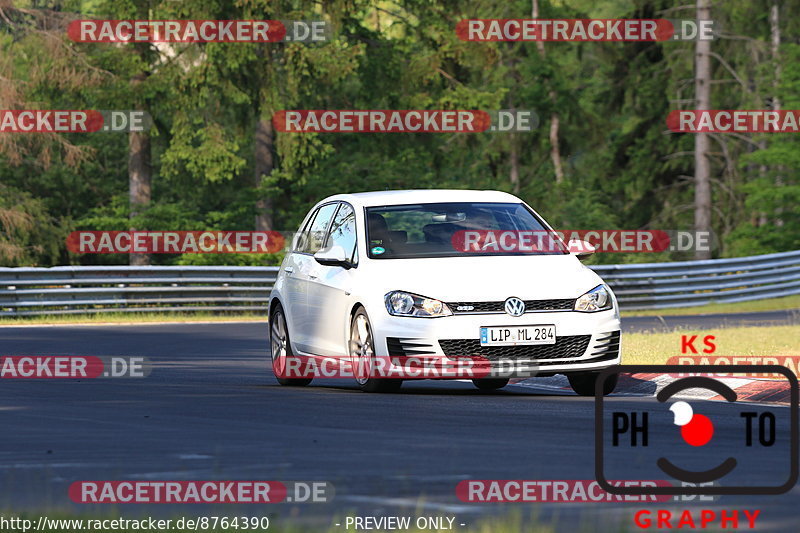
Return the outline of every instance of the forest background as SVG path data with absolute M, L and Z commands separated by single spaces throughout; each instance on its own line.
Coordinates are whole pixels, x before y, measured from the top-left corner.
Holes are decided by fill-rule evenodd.
M 516 193 L 559 229 L 712 229 L 721 244 L 710 256 L 727 257 L 800 249 L 800 137 L 796 134 L 698 134 L 669 132 L 665 120 L 671 110 L 701 108 L 704 101 L 713 109 L 800 109 L 800 1 L 541 0 L 316 0 L 0 0 L 0 109 L 106 109 L 147 111 L 153 119 L 153 129 L 137 133 L 47 134 L 0 133 L 0 266 L 41 266 L 81 264 L 279 264 L 281 254 L 77 255 L 66 250 L 65 237 L 74 230 L 294 230 L 312 204 L 334 193 L 407 188 L 488 188 Z M 326 20 L 332 39 L 321 43 L 86 44 L 70 41 L 65 30 L 70 20 L 83 19 L 243 19 Z M 540 125 L 529 133 L 281 133 L 272 127 L 272 115 L 284 109 L 534 109 Z M 470 18 L 533 18 L 654 18 L 714 20 L 717 38 L 704 46 L 695 42 L 464 42 L 455 33 L 457 21 Z M 646 262 L 710 257 L 706 254 L 664 253 L 652 254 L 596 254 L 594 263 Z

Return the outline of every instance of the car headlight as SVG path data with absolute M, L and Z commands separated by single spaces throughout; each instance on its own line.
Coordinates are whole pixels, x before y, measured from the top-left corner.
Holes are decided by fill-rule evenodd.
M 449 316 L 453 314 L 446 304 L 441 301 L 402 291 L 393 291 L 385 295 L 385 302 L 387 310 L 390 315 L 398 316 L 421 317 L 434 317 Z
M 601 284 L 588 292 L 577 298 L 574 307 L 574 311 L 587 312 L 596 312 L 611 309 L 613 306 L 613 300 L 609 288 L 605 285 Z

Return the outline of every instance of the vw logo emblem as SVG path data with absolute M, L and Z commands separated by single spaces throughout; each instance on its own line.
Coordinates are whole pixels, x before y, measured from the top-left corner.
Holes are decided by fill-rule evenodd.
M 516 297 L 510 297 L 505 301 L 504 308 L 506 313 L 512 316 L 517 317 L 523 315 L 526 307 L 524 301 Z

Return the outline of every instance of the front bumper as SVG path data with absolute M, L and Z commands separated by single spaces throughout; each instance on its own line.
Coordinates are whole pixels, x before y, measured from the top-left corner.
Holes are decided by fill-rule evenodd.
M 559 373 L 597 371 L 621 363 L 620 319 L 613 310 L 594 313 L 583 313 L 571 311 L 551 312 L 531 312 L 516 318 L 506 314 L 457 314 L 453 316 L 434 318 L 398 317 L 389 315 L 385 311 L 372 319 L 377 356 L 388 356 L 393 362 L 401 362 L 406 358 L 453 360 L 471 357 L 498 368 L 514 369 L 516 376 L 549 375 Z M 556 329 L 556 345 L 480 346 L 480 328 L 488 326 L 523 326 L 553 324 Z

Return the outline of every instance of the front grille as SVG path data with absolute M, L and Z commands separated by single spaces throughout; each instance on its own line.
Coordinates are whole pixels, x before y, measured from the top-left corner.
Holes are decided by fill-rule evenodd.
M 479 339 L 441 339 L 439 343 L 444 354 L 449 357 L 459 357 L 480 356 L 491 360 L 496 359 L 566 359 L 582 357 L 588 346 L 592 335 L 578 335 L 574 336 L 558 336 L 555 344 L 547 345 L 490 346 L 482 346 Z
M 447 302 L 447 305 L 454 314 L 459 314 L 470 313 L 474 314 L 487 313 L 503 313 L 504 309 L 505 301 L 485 301 L 483 302 Z M 543 311 L 557 311 L 572 310 L 574 307 L 575 299 L 547 299 L 545 300 L 526 300 L 525 303 L 526 312 Z
M 489 301 L 491 302 L 448 302 L 447 305 L 454 314 L 463 313 L 480 313 L 503 312 L 504 302 Z M 458 308 L 462 306 L 462 310 Z

